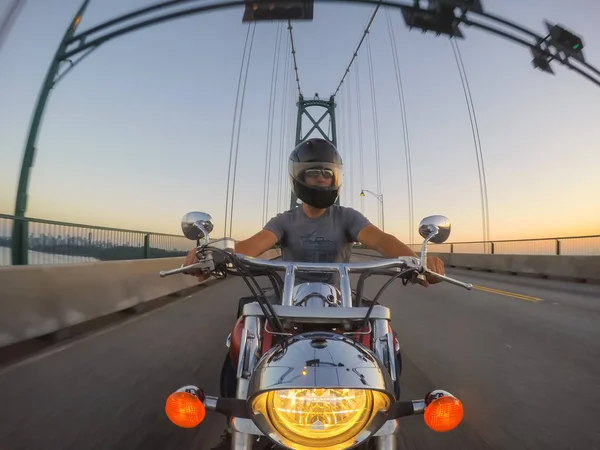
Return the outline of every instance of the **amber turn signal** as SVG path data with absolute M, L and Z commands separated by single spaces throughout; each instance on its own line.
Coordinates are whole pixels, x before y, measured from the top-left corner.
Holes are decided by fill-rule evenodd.
M 171 422 L 180 427 L 185 428 L 192 428 L 201 423 L 205 416 L 206 412 L 205 408 L 201 400 L 193 394 L 186 392 L 173 392 L 167 399 L 165 407 L 166 414 Z
M 463 406 L 460 400 L 452 396 L 442 396 L 432 401 L 427 407 L 424 413 L 424 420 L 428 427 L 434 431 L 439 432 L 447 432 L 457 427 L 463 419 L 464 413 Z

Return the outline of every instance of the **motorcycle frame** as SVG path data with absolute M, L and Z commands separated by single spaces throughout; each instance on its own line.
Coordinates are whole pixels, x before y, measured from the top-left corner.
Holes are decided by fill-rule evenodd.
M 295 279 L 295 267 L 287 267 L 284 283 L 284 291 L 281 305 L 273 305 L 278 317 L 283 321 L 289 321 L 300 325 L 309 324 L 330 323 L 336 320 L 355 323 L 362 323 L 369 308 L 352 306 L 352 294 L 349 277 L 346 275 L 347 288 L 341 291 L 341 306 L 325 307 L 316 307 L 294 306 L 293 292 Z M 242 315 L 244 323 L 241 335 L 240 351 L 238 359 L 236 397 L 243 400 L 247 399 L 250 379 L 261 357 L 261 352 L 265 317 L 257 302 L 245 304 Z M 391 316 L 389 308 L 377 304 L 373 308 L 370 318 L 370 327 L 371 350 L 387 369 L 393 381 L 396 381 L 396 348 L 393 332 L 390 324 Z M 251 419 L 233 417 L 231 422 L 232 450 L 251 450 L 255 436 L 264 436 Z M 395 450 L 397 441 L 398 419 L 390 419 L 370 438 L 375 440 L 376 450 Z M 332 264 L 330 269 L 344 270 L 348 274 L 346 267 Z M 317 285 L 328 285 L 324 283 L 310 283 Z M 355 330 L 346 334 L 356 334 Z M 276 335 L 282 333 L 269 332 Z M 341 277 L 342 287 L 344 278 Z M 349 293 L 345 298 L 344 292 Z

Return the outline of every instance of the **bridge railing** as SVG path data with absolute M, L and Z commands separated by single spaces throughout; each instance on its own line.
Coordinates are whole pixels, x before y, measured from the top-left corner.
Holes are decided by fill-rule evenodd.
M 587 236 L 573 236 L 549 238 L 526 239 L 510 240 L 483 241 L 456 242 L 440 244 L 431 244 L 430 250 L 439 253 L 480 254 L 513 255 L 558 255 L 583 256 L 600 255 L 600 235 L 589 235 Z M 420 251 L 421 245 L 409 245 L 413 251 Z M 364 248 L 360 245 L 355 245 L 356 248 Z
M 12 215 L 0 214 L 0 266 L 11 265 L 12 228 L 15 220 L 25 220 L 28 224 L 27 246 L 28 250 L 28 263 L 32 265 L 43 264 L 78 263 L 83 262 L 175 257 L 186 255 L 192 245 L 190 241 L 181 235 L 176 235 L 135 230 L 104 227 L 32 218 L 18 218 Z
M 0 214 L 0 266 L 11 265 L 12 228 L 15 220 L 25 220 L 28 224 L 27 246 L 28 250 L 28 263 L 32 265 L 154 258 L 166 258 L 186 255 L 191 247 L 191 242 L 183 236 L 145 231 L 104 227 L 34 218 L 18 218 L 12 215 Z M 437 253 L 477 254 L 520 255 L 569 255 L 573 256 L 600 255 L 600 235 L 588 235 L 533 239 L 457 242 L 432 245 Z M 420 251 L 420 245 L 410 245 L 414 251 Z M 361 244 L 354 247 L 361 248 Z

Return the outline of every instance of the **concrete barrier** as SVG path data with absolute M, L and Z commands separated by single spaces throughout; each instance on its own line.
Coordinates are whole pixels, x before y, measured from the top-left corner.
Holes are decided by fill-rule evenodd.
M 0 267 L 0 348 L 9 345 L 62 330 L 81 323 L 135 307 L 140 304 L 181 291 L 199 284 L 196 278 L 182 275 L 160 278 L 157 272 L 180 266 L 182 258 L 169 258 L 72 264 Z M 448 267 L 452 267 L 564 279 L 581 280 L 600 284 L 600 256 L 497 255 L 434 253 L 429 253 L 440 257 Z M 280 256 L 280 250 L 270 250 L 259 257 L 272 260 Z M 382 256 L 376 251 L 356 248 L 355 253 L 370 256 Z
M 200 284 L 195 277 L 180 275 L 160 278 L 158 274 L 161 270 L 168 270 L 182 265 L 182 257 L 69 264 L 0 267 L 0 348 L 9 345 L 48 334 L 107 315 L 134 307 L 139 304 L 175 293 Z M 270 250 L 259 257 L 266 259 L 273 259 L 281 255 L 279 250 Z
M 441 258 L 445 265 L 452 267 L 480 270 L 521 275 L 540 276 L 549 278 L 600 283 L 600 256 L 541 255 L 505 255 L 445 253 L 434 254 Z
M 514 255 L 480 254 L 442 253 L 429 252 L 429 254 L 439 257 L 447 267 L 451 267 L 522 275 L 537 276 L 558 279 L 589 282 L 595 284 L 600 283 L 600 256 L 541 255 Z M 378 252 L 368 249 L 356 249 L 353 253 L 382 257 Z

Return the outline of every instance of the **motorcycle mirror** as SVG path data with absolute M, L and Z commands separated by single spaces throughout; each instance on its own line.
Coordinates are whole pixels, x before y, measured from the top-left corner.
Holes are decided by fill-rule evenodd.
M 181 225 L 182 231 L 185 237 L 191 240 L 198 241 L 202 239 L 208 240 L 209 234 L 213 231 L 214 227 L 213 219 L 209 214 L 195 211 L 185 214 L 181 221 Z
M 440 215 L 432 215 L 434 216 L 429 216 L 422 219 L 419 225 L 419 234 L 430 242 L 438 244 L 444 243 L 449 237 L 451 230 L 451 225 L 450 221 L 447 217 Z

